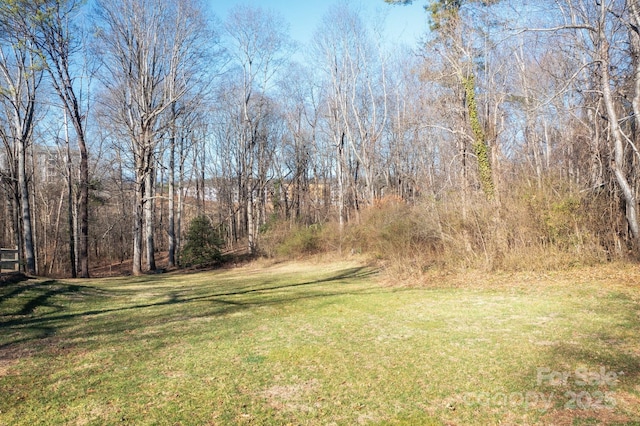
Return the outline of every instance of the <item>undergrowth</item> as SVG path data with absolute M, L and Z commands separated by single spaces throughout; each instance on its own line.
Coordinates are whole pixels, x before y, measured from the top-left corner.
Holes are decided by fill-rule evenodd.
M 362 254 L 381 262 L 396 275 L 417 276 L 433 268 L 448 270 L 472 269 L 514 271 L 545 271 L 600 264 L 609 261 L 629 258 L 630 249 L 625 242 L 624 236 L 613 235 L 607 227 L 613 226 L 606 220 L 608 209 L 616 207 L 604 205 L 595 193 L 583 192 L 550 182 L 541 186 L 523 184 L 502 192 L 499 198 L 488 200 L 479 190 L 462 197 L 457 193 L 426 197 L 415 203 L 408 203 L 396 197 L 387 197 L 360 211 L 359 221 L 350 223 L 342 229 L 334 222 L 307 226 L 286 221 L 273 224 L 263 235 L 263 250 L 268 257 L 281 258 L 296 258 L 324 252 Z

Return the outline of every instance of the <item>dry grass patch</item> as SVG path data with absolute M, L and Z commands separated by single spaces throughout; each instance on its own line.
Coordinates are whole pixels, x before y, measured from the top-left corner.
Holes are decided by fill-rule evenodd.
M 287 385 L 274 385 L 263 391 L 262 394 L 265 398 L 271 407 L 279 411 L 292 412 L 310 412 L 322 406 L 321 399 L 318 392 L 320 387 L 317 378 L 305 381 Z

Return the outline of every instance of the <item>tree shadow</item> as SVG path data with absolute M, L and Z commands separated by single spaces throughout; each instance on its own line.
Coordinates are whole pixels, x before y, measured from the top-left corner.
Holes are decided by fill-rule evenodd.
M 538 374 L 537 383 L 543 390 L 546 386 L 550 391 L 572 391 L 592 396 L 600 392 L 608 392 L 615 396 L 618 390 L 634 389 L 640 379 L 640 353 L 637 349 L 639 341 L 638 337 L 640 330 L 640 317 L 638 313 L 638 304 L 624 295 L 613 295 L 614 298 L 622 300 L 624 304 L 609 305 L 605 300 L 593 310 L 596 315 L 606 317 L 612 310 L 616 310 L 616 318 L 612 323 L 602 326 L 596 324 L 583 326 L 584 328 L 577 327 L 572 338 L 558 341 L 548 349 L 546 365 L 538 366 Z
M 11 289 L 3 294 L 0 294 L 0 317 L 5 317 L 24 316 L 33 314 L 36 309 L 40 307 L 47 307 L 56 312 L 62 311 L 63 307 L 51 301 L 58 296 L 69 295 L 83 293 L 87 295 L 96 293 L 96 289 L 91 287 L 72 284 L 63 284 L 53 280 L 46 280 L 25 284 L 21 282 L 14 283 Z M 24 299 L 24 304 L 20 305 L 21 300 L 18 299 Z M 13 311 L 6 311 L 13 308 Z
M 30 278 L 22 272 L 12 272 L 10 273 L 6 273 L 0 274 L 0 288 L 5 285 L 14 284 L 18 283 L 22 281 L 28 280 Z
M 21 285 L 16 285 L 29 280 L 29 278 L 25 274 L 19 273 L 14 273 L 9 275 L 3 274 L 5 275 L 0 276 L 0 304 L 5 300 L 10 299 L 28 290 L 29 286 Z
M 167 322 L 194 319 L 205 317 L 219 317 L 250 309 L 281 304 L 287 304 L 306 299 L 323 298 L 341 295 L 356 294 L 366 291 L 372 291 L 370 287 L 358 289 L 348 285 L 350 281 L 364 279 L 378 272 L 369 268 L 359 267 L 343 270 L 331 276 L 302 282 L 274 284 L 275 280 L 263 280 L 248 287 L 231 289 L 227 291 L 211 291 L 204 294 L 193 294 L 195 291 L 163 289 L 164 300 L 120 306 L 74 312 L 65 311 L 65 307 L 57 302 L 61 296 L 76 295 L 80 297 L 93 297 L 100 295 L 111 297 L 128 297 L 129 291 L 105 292 L 92 287 L 65 284 L 54 281 L 47 281 L 14 288 L 1 297 L 0 302 L 20 296 L 30 295 L 24 303 L 18 303 L 12 313 L 0 315 L 0 333 L 10 337 L 0 339 L 0 353 L 21 353 L 20 347 L 31 344 L 36 346 L 58 333 L 62 329 L 72 327 L 80 319 L 88 321 L 98 316 L 130 312 L 130 315 L 106 318 L 104 326 L 97 328 L 88 327 L 79 333 L 81 337 L 109 334 L 116 338 L 135 327 L 144 328 L 145 322 L 130 321 L 130 317 L 144 318 L 152 322 Z M 175 312 L 151 310 L 157 308 L 182 305 L 185 307 Z M 212 302 L 209 307 L 191 310 L 188 304 Z M 315 286 L 336 282 L 336 288 L 311 288 Z M 48 307 L 47 314 L 38 314 L 38 307 Z M 156 277 L 155 282 L 163 279 Z
M 40 281 L 35 281 L 25 278 L 0 288 L 0 343 L 0 359 L 15 359 L 34 352 L 36 348 L 24 345 L 54 335 L 59 328 L 50 320 L 66 310 L 63 302 L 65 297 L 74 297 L 76 301 L 88 296 L 94 296 L 104 293 L 94 287 L 62 283 L 54 280 Z M 46 313 L 39 309 L 46 308 Z

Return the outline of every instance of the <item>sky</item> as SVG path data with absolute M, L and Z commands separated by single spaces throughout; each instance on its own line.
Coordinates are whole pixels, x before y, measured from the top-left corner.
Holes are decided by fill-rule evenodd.
M 280 13 L 289 24 L 291 37 L 295 40 L 304 44 L 308 43 L 319 25 L 324 14 L 330 6 L 341 1 L 351 5 L 363 12 L 363 17 L 372 23 L 384 18 L 385 26 L 385 34 L 391 42 L 404 43 L 414 47 L 417 39 L 427 31 L 427 15 L 423 8 L 425 1 L 416 0 L 412 5 L 402 6 L 387 5 L 383 0 L 255 0 L 209 0 L 213 11 L 220 19 L 225 19 L 227 12 L 235 6 L 241 4 L 260 7 Z

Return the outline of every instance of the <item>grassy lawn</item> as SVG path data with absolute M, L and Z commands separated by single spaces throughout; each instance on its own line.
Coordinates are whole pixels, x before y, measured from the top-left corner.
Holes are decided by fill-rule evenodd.
M 315 425 L 392 424 L 640 424 L 640 267 L 615 265 L 545 274 L 433 274 L 430 287 L 416 288 L 384 285 L 375 270 L 352 262 L 326 264 L 300 263 L 191 274 L 66 281 L 29 280 L 0 287 L 0 425 L 69 424 L 180 424 L 184 425 L 271 424 Z

